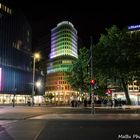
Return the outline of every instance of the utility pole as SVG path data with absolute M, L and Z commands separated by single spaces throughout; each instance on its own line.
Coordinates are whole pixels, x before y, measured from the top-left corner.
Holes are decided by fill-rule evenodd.
M 33 83 L 32 88 L 32 106 L 34 106 L 34 101 L 35 89 L 35 61 L 36 59 L 34 55 L 33 57 L 33 81 L 32 85 Z
M 91 85 L 91 105 L 92 109 L 91 110 L 91 114 L 95 114 L 95 109 L 94 96 L 94 83 L 92 84 Z M 90 59 L 91 57 L 91 80 L 95 79 L 94 78 L 93 71 L 93 41 L 91 36 L 91 43 L 90 50 L 91 54 Z M 93 81 L 95 82 L 95 80 Z

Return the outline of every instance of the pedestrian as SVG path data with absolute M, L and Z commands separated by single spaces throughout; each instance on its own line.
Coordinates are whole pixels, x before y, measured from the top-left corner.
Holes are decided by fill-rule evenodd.
M 74 100 L 71 101 L 71 106 L 74 107 Z
M 13 107 L 15 107 L 15 100 L 13 98 L 12 101 Z
M 80 106 L 81 102 L 82 101 L 78 100 L 78 108 Z
M 84 102 L 84 107 L 87 107 L 87 99 L 85 97 Z
M 114 101 L 110 100 L 111 105 L 111 109 L 113 106 L 113 102 Z

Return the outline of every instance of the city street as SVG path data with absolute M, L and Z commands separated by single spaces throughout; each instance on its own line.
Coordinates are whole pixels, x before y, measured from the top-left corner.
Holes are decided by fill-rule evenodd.
M 50 1 L 0 0 L 0 140 L 130 140 L 140 140 L 140 48 L 140 18 L 138 4 L 133 2 L 135 6 L 128 7 L 126 1 L 124 5 L 118 2 L 108 3 L 99 2 L 75 1 Z
M 113 140 L 117 140 L 119 135 L 131 135 L 135 134 L 140 135 L 140 122 L 138 121 L 121 121 L 123 120 L 114 121 L 106 120 L 108 121 L 102 120 L 97 120 L 99 121 L 93 120 L 78 120 L 74 119 L 72 120 L 68 120 L 64 118 L 63 120 L 55 119 L 57 120 L 49 120 L 45 119 L 35 120 L 37 119 L 18 121 L 13 123 L 5 128 L 1 126 L 1 130 L 0 139 L 3 140 L 74 140 L 72 139 L 81 140 L 89 140 L 93 139 L 100 140 L 104 139 Z
M 131 113 L 127 111 L 124 113 L 107 113 L 109 109 L 106 109 L 106 114 L 104 108 L 101 114 L 101 108 L 99 114 L 97 113 L 94 115 L 90 113 L 91 108 L 82 108 L 60 107 L 26 107 L 18 106 L 14 108 L 8 106 L 6 107 L 0 107 L 0 119 L 1 117 L 0 126 L 0 140 L 75 140 L 94 140 L 92 139 L 99 140 L 105 139 L 111 140 L 127 138 L 136 139 L 140 139 L 140 114 L 136 113 Z M 96 108 L 98 113 L 98 108 Z

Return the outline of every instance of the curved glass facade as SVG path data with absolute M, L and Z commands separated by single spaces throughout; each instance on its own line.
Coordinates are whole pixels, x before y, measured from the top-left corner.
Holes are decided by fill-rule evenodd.
M 66 21 L 61 23 L 59 23 L 56 28 L 52 29 L 51 34 L 51 48 L 50 59 L 55 58 L 61 56 L 71 56 L 76 58 L 78 57 L 77 50 L 77 32 L 74 27 L 70 22 Z
M 48 62 L 47 71 L 46 90 L 46 94 L 52 93 L 54 96 L 54 101 L 57 102 L 64 102 L 68 103 L 70 99 L 70 97 L 73 91 L 70 86 L 66 81 L 65 79 L 68 75 L 65 73 L 71 73 L 71 68 L 73 64 L 74 61 L 78 58 L 77 47 L 77 42 L 78 38 L 77 36 L 77 32 L 72 23 L 68 21 L 64 21 L 56 25 L 58 26 L 54 28 L 51 31 L 51 49 L 50 58 Z

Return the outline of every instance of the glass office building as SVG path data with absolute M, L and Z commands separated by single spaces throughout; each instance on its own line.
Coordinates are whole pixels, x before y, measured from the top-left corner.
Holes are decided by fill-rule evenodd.
M 11 103 L 11 101 L 14 95 L 16 95 L 15 98 L 17 98 L 17 102 L 22 103 L 26 102 L 26 101 L 29 96 L 25 95 L 30 95 L 32 91 L 32 74 L 31 64 L 32 60 L 31 55 L 31 28 L 28 22 L 23 14 L 19 11 L 17 11 L 6 4 L 2 3 L 0 3 L 0 103 Z M 20 96 L 23 95 L 25 96 Z
M 70 100 L 71 95 L 75 93 L 76 92 L 72 90 L 70 86 L 65 79 L 68 75 L 67 73 L 71 73 L 71 68 L 73 64 L 74 61 L 78 58 L 77 47 L 77 42 L 78 38 L 77 36 L 77 32 L 72 23 L 68 21 L 64 21 L 62 22 L 57 24 L 57 27 L 53 28 L 51 31 L 51 48 L 50 57 L 48 61 L 47 69 L 46 88 L 46 94 L 50 94 L 50 93 L 54 95 L 53 101 L 55 102 L 62 103 L 68 103 Z

